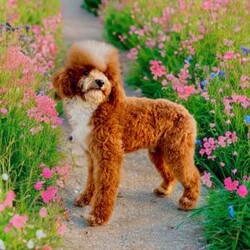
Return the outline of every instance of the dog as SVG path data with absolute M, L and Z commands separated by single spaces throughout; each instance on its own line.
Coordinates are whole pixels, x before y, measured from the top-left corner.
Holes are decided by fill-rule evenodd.
M 179 208 L 185 210 L 193 209 L 196 205 L 200 190 L 200 175 L 194 163 L 194 159 L 196 132 L 196 122 L 190 113 L 182 106 L 165 99 L 152 100 L 147 98 L 126 97 L 123 87 L 119 56 L 118 51 L 112 46 L 103 42 L 91 41 L 82 41 L 75 43 L 70 47 L 64 67 L 53 74 L 52 82 L 57 94 L 63 101 L 65 110 L 72 128 L 72 133 L 69 139 L 80 144 L 88 159 L 88 174 L 86 188 L 75 200 L 75 205 L 81 207 L 89 205 L 93 208 L 88 218 L 88 223 L 92 226 L 102 225 L 108 222 L 111 217 L 117 194 L 120 180 L 121 170 L 124 154 L 144 148 L 148 149 L 149 156 L 162 178 L 162 184 L 154 190 L 155 195 L 168 196 L 171 192 L 177 180 L 183 185 L 184 192 L 179 201 Z

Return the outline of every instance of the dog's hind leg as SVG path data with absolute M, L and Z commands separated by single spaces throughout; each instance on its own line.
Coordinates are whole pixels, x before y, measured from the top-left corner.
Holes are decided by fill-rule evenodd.
M 200 176 L 199 172 L 195 166 L 191 157 L 187 157 L 185 160 L 185 158 L 179 159 L 176 163 L 177 168 L 175 168 L 175 175 L 177 178 L 182 184 L 184 188 L 184 192 L 180 200 L 179 201 L 179 208 L 183 210 L 188 210 L 193 209 L 196 205 L 197 200 L 200 192 Z
M 176 135 L 179 137 L 175 139 L 173 136 L 172 143 L 167 145 L 165 152 L 165 158 L 171 169 L 175 177 L 180 181 L 184 188 L 184 192 L 179 202 L 179 208 L 183 210 L 188 210 L 193 209 L 196 205 L 197 200 L 200 192 L 200 176 L 199 172 L 194 163 L 194 141 L 191 135 L 186 135 L 182 136 Z
M 88 163 L 88 173 L 86 186 L 84 191 L 75 199 L 74 204 L 74 205 L 78 206 L 83 207 L 89 204 L 92 198 L 94 191 L 94 187 L 93 170 L 93 161 L 89 152 L 87 150 L 86 152 Z
M 149 149 L 149 157 L 152 162 L 153 163 L 163 179 L 163 181 L 161 185 L 154 190 L 154 193 L 158 196 L 168 196 L 172 191 L 175 184 L 175 178 L 173 174 L 169 168 L 168 167 L 164 159 L 164 155 L 159 148 L 155 148 L 157 149 Z

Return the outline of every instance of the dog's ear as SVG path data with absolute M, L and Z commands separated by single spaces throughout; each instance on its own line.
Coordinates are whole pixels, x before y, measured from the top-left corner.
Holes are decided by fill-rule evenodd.
M 120 64 L 118 51 L 115 48 L 110 56 L 109 62 L 107 66 L 107 69 L 105 73 L 110 81 L 112 85 L 111 94 L 110 92 L 109 100 L 114 104 L 124 99 L 125 95 L 125 94 L 122 82 L 121 69 Z
M 57 71 L 56 71 L 52 77 L 52 83 L 56 91 L 57 95 L 61 98 L 68 97 L 72 97 L 76 94 L 77 90 L 77 87 L 74 80 L 74 74 L 73 70 L 68 69 L 64 68 L 62 68 Z

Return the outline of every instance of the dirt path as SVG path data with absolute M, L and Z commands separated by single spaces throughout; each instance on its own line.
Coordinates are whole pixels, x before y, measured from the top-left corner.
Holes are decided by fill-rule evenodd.
M 158 198 L 153 195 L 153 189 L 160 184 L 161 180 L 157 172 L 149 161 L 145 151 L 137 152 L 126 156 L 124 163 L 124 170 L 120 190 L 112 219 L 108 225 L 94 228 L 87 226 L 83 217 L 87 209 L 83 209 L 73 206 L 73 200 L 82 189 L 86 180 L 87 169 L 86 162 L 82 154 L 80 149 L 66 141 L 69 129 L 66 123 L 63 128 L 65 136 L 64 140 L 68 153 L 70 161 L 73 161 L 74 167 L 71 172 L 65 187 L 61 192 L 62 197 L 65 201 L 65 205 L 70 211 L 70 219 L 67 223 L 68 230 L 65 236 L 65 244 L 62 250 L 103 249 L 112 249 L 116 250 L 121 249 L 141 249 L 145 250 L 154 249 L 165 249 L 169 250 L 190 249 L 199 249 L 201 246 L 201 229 L 198 225 L 191 221 L 179 227 L 176 227 L 187 218 L 188 213 L 177 210 L 178 200 L 182 193 L 182 187 L 178 184 L 173 195 L 169 198 Z M 102 29 L 97 18 L 83 11 L 80 7 L 82 0 L 62 0 L 63 16 L 63 30 L 66 46 L 77 40 L 91 39 L 102 40 Z M 127 87 L 126 88 L 127 95 L 132 95 L 136 93 Z

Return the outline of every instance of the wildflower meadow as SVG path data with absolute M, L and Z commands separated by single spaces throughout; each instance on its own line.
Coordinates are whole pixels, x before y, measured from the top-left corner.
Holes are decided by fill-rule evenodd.
M 66 229 L 63 223 L 65 212 L 62 206 L 62 202 L 58 194 L 58 188 L 63 186 L 69 167 L 68 165 L 60 165 L 59 160 L 63 157 L 59 151 L 60 137 L 59 127 L 63 121 L 59 116 L 56 103 L 53 99 L 53 94 L 50 79 L 54 66 L 58 59 L 57 47 L 61 45 L 61 17 L 58 0 L 47 1 L 11 0 L 0 0 L 0 11 L 0 136 L 0 249 L 39 249 L 48 250 L 60 245 L 62 236 Z
M 250 28 L 250 4 L 248 0 L 161 0 L 157 1 L 143 0 L 102 0 L 84 1 L 82 6 L 97 15 L 104 27 L 104 35 L 107 41 L 127 52 L 130 70 L 125 80 L 133 87 L 141 89 L 143 95 L 153 98 L 166 98 L 184 105 L 194 116 L 197 122 L 198 130 L 195 162 L 200 171 L 202 183 L 208 188 L 206 203 L 192 212 L 188 217 L 200 223 L 204 229 L 205 244 L 204 249 L 250 249 L 250 153 L 249 149 L 250 135 Z M 51 81 L 51 76 L 55 67 L 60 61 L 62 48 L 60 0 L 0 0 L 0 250 L 12 250 L 33 249 L 50 250 L 62 245 L 62 236 L 67 230 L 63 221 L 69 217 L 58 192 L 64 184 L 71 166 L 62 162 L 64 155 L 60 146 L 61 131 L 59 127 L 63 122 L 61 107 L 55 101 Z
M 104 34 L 107 40 L 119 48 L 127 51 L 127 57 L 130 61 L 130 72 L 126 77 L 126 82 L 136 88 L 140 88 L 145 96 L 153 98 L 166 98 L 184 105 L 194 116 L 197 122 L 198 128 L 196 156 L 196 164 L 200 170 L 202 183 L 208 187 L 207 204 L 199 208 L 192 213 L 191 217 L 199 219 L 203 226 L 207 249 L 250 249 L 250 156 L 249 151 L 250 129 L 250 114 L 249 110 L 250 102 L 250 31 L 249 27 L 250 19 L 250 1 L 211 0 L 147 1 L 123 1 L 107 0 L 99 1 L 98 10 L 95 4 L 89 4 L 88 8 L 97 13 L 105 28 Z

